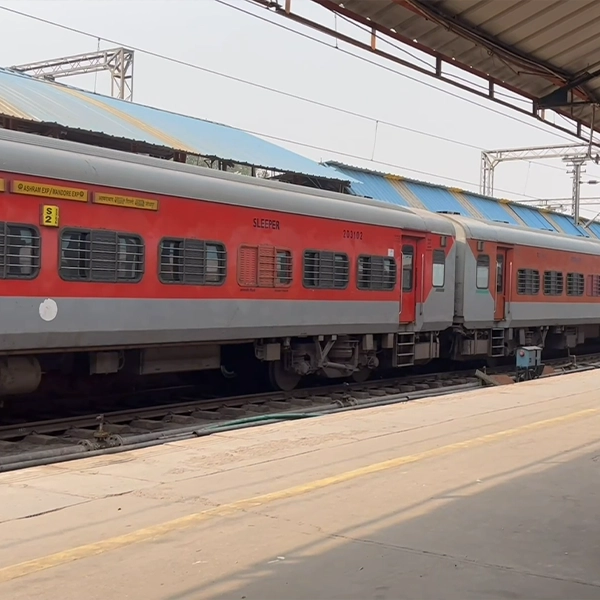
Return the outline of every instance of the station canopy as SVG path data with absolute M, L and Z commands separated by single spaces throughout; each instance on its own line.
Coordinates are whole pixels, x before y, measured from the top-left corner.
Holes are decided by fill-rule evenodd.
M 396 61 L 475 93 L 533 116 L 585 140 L 589 139 L 590 130 L 600 132 L 600 111 L 596 112 L 596 106 L 600 101 L 600 0 L 311 0 L 372 33 L 371 43 L 367 44 L 332 30 L 307 18 L 295 19 L 346 41 L 384 55 L 377 44 L 376 35 L 401 42 L 428 55 L 432 59 L 428 68 L 404 54 L 399 54 Z M 449 74 L 458 70 L 470 74 L 480 82 L 476 87 Z M 286 0 L 286 6 L 278 11 L 294 19 L 295 0 Z M 524 102 L 512 102 L 501 89 L 517 94 Z

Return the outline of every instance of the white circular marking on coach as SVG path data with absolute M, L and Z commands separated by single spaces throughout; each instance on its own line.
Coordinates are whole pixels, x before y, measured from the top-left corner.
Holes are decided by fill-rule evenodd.
M 56 301 L 47 297 L 45 300 L 40 303 L 39 308 L 39 315 L 43 320 L 48 322 L 53 320 L 56 318 L 58 311 L 58 307 Z

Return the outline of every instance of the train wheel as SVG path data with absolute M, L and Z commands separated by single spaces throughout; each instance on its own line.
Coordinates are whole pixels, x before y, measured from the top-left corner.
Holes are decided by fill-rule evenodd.
M 362 368 L 352 373 L 351 378 L 355 383 L 363 383 L 367 381 L 372 374 L 372 370 L 367 368 Z
M 285 370 L 282 365 L 281 361 L 274 361 L 269 363 L 268 369 L 270 382 L 274 389 L 284 391 L 292 391 L 297 386 L 301 379 L 301 375 Z

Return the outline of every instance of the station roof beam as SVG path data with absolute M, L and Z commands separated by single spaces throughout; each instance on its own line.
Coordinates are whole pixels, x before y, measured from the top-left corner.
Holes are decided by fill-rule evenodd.
M 317 18 L 314 12 L 299 14 L 303 3 L 287 0 L 283 4 L 269 0 L 252 0 L 259 4 L 338 39 L 443 81 L 463 90 L 512 108 L 586 141 L 590 140 L 590 132 L 600 132 L 600 118 L 596 118 L 595 106 L 600 103 L 600 45 L 597 38 L 600 25 L 600 3 L 596 0 L 581 0 L 570 2 L 563 0 L 505 0 L 495 2 L 485 0 L 311 0 L 362 29 L 352 36 L 329 26 L 326 13 Z M 404 51 L 395 53 L 378 43 L 378 39 L 385 39 Z M 370 44 L 365 37 L 364 32 L 371 32 Z M 421 57 L 416 57 L 411 49 L 421 51 Z M 466 73 L 464 77 L 456 76 L 457 70 Z

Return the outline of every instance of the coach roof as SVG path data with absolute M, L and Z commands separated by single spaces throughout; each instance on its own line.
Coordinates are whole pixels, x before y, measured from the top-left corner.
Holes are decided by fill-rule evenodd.
M 592 238 L 580 238 L 556 232 L 539 231 L 501 223 L 490 223 L 456 215 L 449 215 L 449 218 L 458 223 L 463 227 L 468 238 L 480 240 L 486 240 L 514 245 L 521 245 L 591 254 L 600 254 L 600 240 Z
M 0 169 L 8 172 L 125 189 L 155 194 L 218 202 L 275 211 L 318 216 L 326 218 L 439 233 L 450 236 L 454 234 L 454 225 L 444 217 L 426 211 L 394 206 L 379 201 L 362 199 L 347 195 L 183 164 L 65 141 L 0 130 Z

